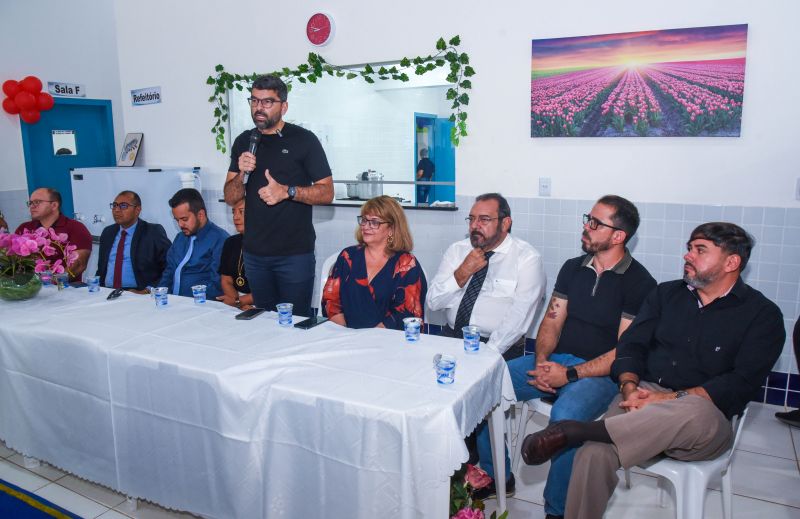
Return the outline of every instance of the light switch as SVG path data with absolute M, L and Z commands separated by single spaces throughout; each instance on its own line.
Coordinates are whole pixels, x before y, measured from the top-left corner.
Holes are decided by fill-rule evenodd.
M 547 197 L 551 196 L 551 181 L 550 177 L 539 177 L 539 196 L 543 197 Z

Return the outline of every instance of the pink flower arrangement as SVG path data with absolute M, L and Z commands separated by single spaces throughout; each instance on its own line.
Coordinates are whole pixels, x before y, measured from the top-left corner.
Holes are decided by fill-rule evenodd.
M 51 228 L 41 227 L 33 231 L 25 230 L 21 235 L 0 232 L 0 274 L 14 277 L 25 274 L 39 273 L 49 270 L 54 273 L 72 273 L 69 269 L 78 258 L 77 247 L 69 243 L 67 233 L 57 233 Z
M 467 464 L 465 473 L 462 469 L 453 477 L 451 487 L 450 514 L 452 519 L 485 519 L 484 509 L 484 505 L 482 501 L 473 497 L 473 491 L 483 488 L 491 484 L 492 479 L 486 472 L 479 468 L 472 465 Z M 496 512 L 492 512 L 491 519 L 505 519 L 508 515 L 507 510 L 498 518 Z M 463 478 L 459 475 L 463 474 Z

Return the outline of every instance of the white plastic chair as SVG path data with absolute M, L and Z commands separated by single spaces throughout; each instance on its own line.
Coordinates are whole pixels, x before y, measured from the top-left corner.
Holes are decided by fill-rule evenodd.
M 341 252 L 336 252 L 326 258 L 323 263 L 320 272 L 320 277 L 318 285 L 319 287 L 319 291 L 316 306 L 318 310 L 318 315 L 322 316 L 322 308 L 321 308 L 323 292 L 326 283 L 334 264 L 340 253 Z
M 707 488 L 712 477 L 721 476 L 722 484 L 723 518 L 732 519 L 732 479 L 730 467 L 731 458 L 740 438 L 742 429 L 747 413 L 746 407 L 741 416 L 733 418 L 732 425 L 734 436 L 734 440 L 731 448 L 716 459 L 700 461 L 681 461 L 669 458 L 661 457 L 654 458 L 639 465 L 643 470 L 657 475 L 670 481 L 675 488 L 676 496 L 676 519 L 702 519 L 704 515 L 704 505 Z M 662 485 L 659 485 L 660 505 L 664 506 L 664 491 Z

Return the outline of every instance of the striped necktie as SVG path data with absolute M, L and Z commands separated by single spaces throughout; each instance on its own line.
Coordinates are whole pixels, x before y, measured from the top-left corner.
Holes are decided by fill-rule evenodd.
M 483 268 L 474 273 L 463 296 L 458 308 L 454 325 L 454 330 L 456 337 L 463 338 L 462 327 L 469 325 L 472 311 L 486 277 L 488 270 L 488 264 L 489 260 L 495 251 L 489 251 L 484 253 L 487 263 Z

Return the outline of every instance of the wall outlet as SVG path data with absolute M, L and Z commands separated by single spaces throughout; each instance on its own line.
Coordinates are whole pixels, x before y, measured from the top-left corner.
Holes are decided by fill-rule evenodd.
M 539 196 L 543 197 L 547 197 L 551 196 L 551 181 L 550 177 L 539 177 Z M 800 183 L 800 178 L 799 181 Z

